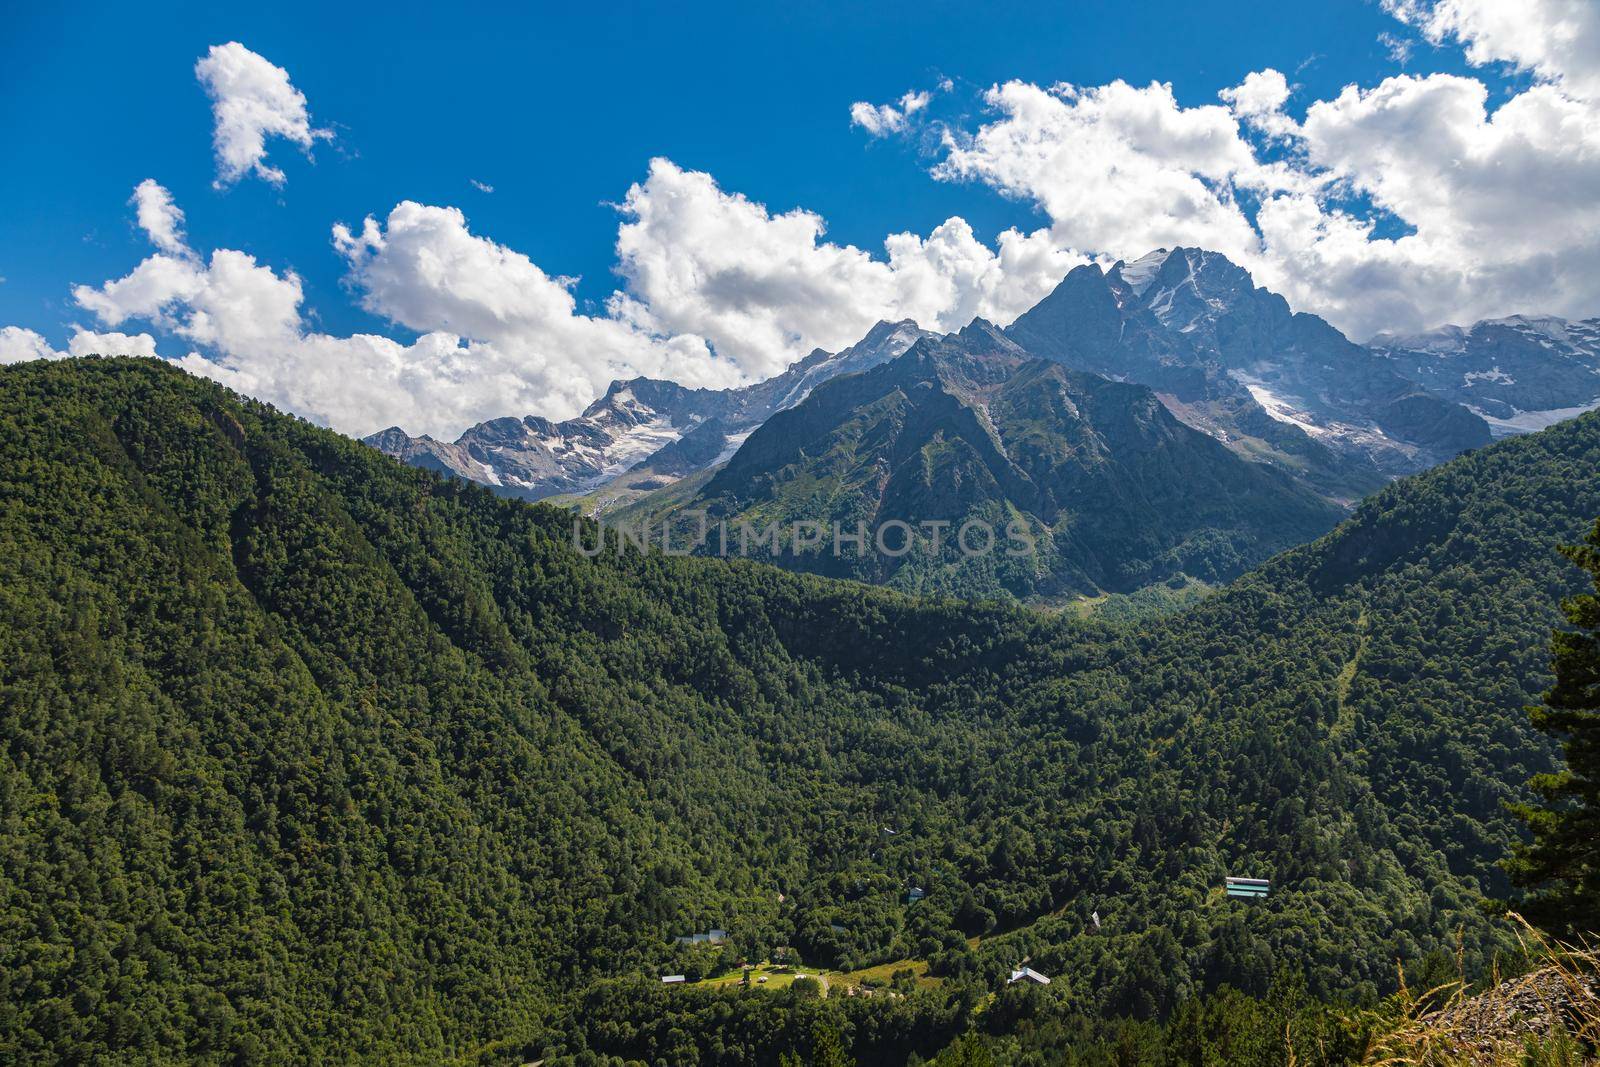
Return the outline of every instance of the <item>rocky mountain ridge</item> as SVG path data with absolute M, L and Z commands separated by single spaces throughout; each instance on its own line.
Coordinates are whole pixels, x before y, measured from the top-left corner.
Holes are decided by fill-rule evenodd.
M 1600 405 L 1600 318 L 1572 321 L 1550 316 L 1515 315 L 1463 327 L 1450 325 L 1415 335 L 1380 335 L 1367 342 L 1375 352 L 1394 363 L 1398 371 L 1438 395 L 1470 407 L 1488 422 L 1497 436 L 1537 430 Z
M 835 354 L 818 349 L 780 375 L 746 387 L 719 390 L 690 389 L 669 381 L 644 377 L 613 381 L 605 394 L 577 417 L 557 423 L 538 416 L 497 418 L 472 426 L 453 442 L 410 436 L 396 426 L 363 439 L 379 450 L 409 463 L 488 485 L 503 495 L 531 499 L 594 491 L 665 450 L 655 484 L 661 484 L 728 458 L 749 433 L 774 413 L 802 401 L 816 385 L 838 375 L 866 370 L 898 355 L 926 333 L 908 320 L 896 323 L 879 322 L 860 342 Z
M 1178 420 L 1215 438 L 1242 458 L 1281 469 L 1331 500 L 1347 505 L 1396 476 L 1420 471 L 1498 436 L 1539 428 L 1592 407 L 1600 400 L 1600 321 L 1518 317 L 1356 344 L 1316 315 L 1294 312 L 1281 296 L 1255 285 L 1248 272 L 1218 253 L 1179 247 L 1156 250 L 1134 261 L 1077 267 L 1042 301 L 1000 332 L 1030 354 L 1111 379 L 1148 386 Z M 557 423 L 535 416 L 496 419 L 473 426 L 453 442 L 410 436 L 395 426 L 369 437 L 366 442 L 399 459 L 492 486 L 500 494 L 531 499 L 607 492 L 606 508 L 729 461 L 752 433 L 777 413 L 797 406 L 823 382 L 883 365 L 931 334 L 906 320 L 878 323 L 856 344 L 837 353 L 816 350 L 774 378 L 733 390 L 692 389 L 649 377 L 616 382 L 578 417 Z
M 706 522 L 750 529 L 818 522 L 831 529 L 876 531 L 888 549 L 846 552 L 825 537 L 812 545 L 782 533 L 771 554 L 788 567 L 920 591 L 979 597 L 1011 596 L 1048 602 L 1138 589 L 1166 580 L 1224 581 L 1283 549 L 1331 529 L 1345 512 L 1286 473 L 1239 457 L 1220 442 L 1177 419 L 1148 387 L 1074 369 L 1033 355 L 992 324 L 979 320 L 954 335 L 921 338 L 903 355 L 862 374 L 835 377 L 755 430 L 733 457 L 692 494 L 670 486 L 608 516 L 609 524 L 675 525 L 675 541 L 687 543 Z M 969 522 L 979 531 L 963 542 Z M 709 539 L 701 550 L 722 551 Z

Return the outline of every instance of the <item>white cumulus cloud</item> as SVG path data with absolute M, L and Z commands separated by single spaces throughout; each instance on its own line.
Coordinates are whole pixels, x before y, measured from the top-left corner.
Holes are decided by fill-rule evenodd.
M 66 354 L 55 351 L 42 335 L 33 330 L 15 326 L 0 327 L 0 365 L 41 359 L 61 358 Z
M 1239 119 L 1271 136 L 1283 137 L 1297 132 L 1297 124 L 1283 110 L 1291 92 L 1287 80 L 1281 72 L 1270 68 L 1248 74 L 1240 85 L 1220 91 L 1219 96 Z
M 1067 85 L 1048 88 L 1015 81 L 988 90 L 984 101 L 1000 116 L 971 134 L 947 133 L 945 158 L 933 169 L 935 177 L 946 180 L 979 180 L 1008 196 L 1035 202 L 1049 217 L 1059 245 L 1129 258 L 1160 246 L 1201 245 L 1234 257 L 1248 257 L 1257 245 L 1256 234 L 1232 195 L 1236 180 L 1258 178 L 1261 168 L 1233 113 L 1221 105 L 1179 107 L 1168 84 L 1135 87 L 1121 81 L 1090 89 Z
M 287 71 L 237 42 L 213 46 L 195 65 L 195 74 L 212 102 L 214 121 L 213 141 L 218 171 L 217 185 L 225 188 L 251 172 L 275 186 L 286 180 L 282 170 L 267 163 L 267 138 L 281 137 L 309 152 L 315 140 L 332 137 L 329 131 L 312 127 L 305 95 L 291 84 Z
M 311 329 L 304 316 L 302 283 L 293 271 L 278 271 L 242 251 L 222 248 L 203 256 L 156 226 L 151 242 L 165 245 L 124 276 L 74 289 L 74 301 L 107 328 L 144 320 L 202 349 L 177 361 L 186 368 L 350 433 L 363 434 L 391 424 L 450 437 L 472 422 L 509 413 L 573 414 L 600 393 L 612 378 L 648 373 L 702 386 L 742 381 L 739 369 L 713 358 L 699 337 L 652 337 L 627 323 L 579 313 L 565 279 L 551 278 L 521 254 L 471 233 L 461 211 L 405 202 L 382 222 L 368 218 L 358 234 L 336 226 L 334 244 L 349 264 L 349 279 L 371 311 L 422 334 L 411 344 L 373 333 L 339 337 Z M 64 352 L 55 352 L 39 334 L 13 327 L 0 337 L 0 354 L 7 360 L 101 353 L 155 355 L 151 335 L 79 331 Z M 172 205 L 164 190 L 142 187 L 134 202 Z
M 1600 99 L 1600 5 L 1591 0 L 1384 0 L 1384 7 L 1401 20 L 1415 26 L 1434 45 L 1453 39 L 1464 48 L 1468 61 L 1478 65 L 1501 62 L 1559 84 L 1569 95 Z
M 182 238 L 181 213 L 161 186 L 145 182 L 133 199 L 156 250 L 123 276 L 73 289 L 74 301 L 108 329 L 146 322 L 196 346 L 181 365 L 348 432 L 361 434 L 393 424 L 446 437 L 481 419 L 532 412 L 558 418 L 577 413 L 615 379 L 645 374 L 705 388 L 735 385 L 770 376 L 818 346 L 836 350 L 856 341 L 879 319 L 913 318 L 931 329 L 955 330 L 979 315 L 1005 324 L 1039 300 L 1082 257 L 1063 250 L 1048 231 L 1007 231 L 989 248 L 961 218 L 951 218 L 926 235 L 891 234 L 879 255 L 827 241 L 822 218 L 801 209 L 775 215 L 761 204 L 721 189 L 711 177 L 658 159 L 622 202 L 617 251 L 624 286 L 599 313 L 579 308 L 570 279 L 551 275 L 521 253 L 473 231 L 460 209 L 402 201 L 384 217 L 333 228 L 333 246 L 347 264 L 347 283 L 365 309 L 417 335 L 413 343 L 371 333 L 339 338 L 309 327 L 300 277 L 234 249 L 192 250 Z M 153 354 L 149 334 L 97 334 L 103 347 Z M 4 349 L 22 359 L 48 346 L 40 337 L 7 334 Z M 87 338 L 65 354 L 86 351 Z
M 96 332 L 76 326 L 69 341 L 66 356 L 79 357 L 90 355 L 158 357 L 155 339 L 148 333 L 129 334 L 118 332 Z
M 624 200 L 616 250 L 626 289 L 611 300 L 612 315 L 652 334 L 701 336 L 750 378 L 770 376 L 818 346 L 834 351 L 858 340 L 878 319 L 914 318 L 927 329 L 958 329 L 978 314 L 1006 324 L 1038 300 L 1083 258 L 1061 250 L 1044 230 L 1028 235 L 1012 229 L 1000 235 L 995 252 L 978 240 L 964 219 L 951 218 L 924 237 L 904 232 L 886 238 L 882 259 L 856 247 L 826 242 L 824 219 L 802 209 L 775 214 L 759 203 L 720 188 L 710 174 L 685 170 L 664 159 L 653 160 L 647 180 L 632 187 Z
M 906 128 L 911 116 L 927 107 L 932 98 L 928 91 L 910 91 L 903 95 L 896 104 L 874 105 L 861 100 L 854 103 L 849 107 L 852 124 L 862 127 L 870 135 L 876 137 L 902 131 Z
M 498 404 L 557 416 L 571 414 L 596 397 L 613 378 L 644 374 L 667 377 L 694 386 L 723 386 L 744 380 L 738 367 L 712 357 L 701 338 L 692 336 L 660 337 L 604 316 L 584 315 L 577 307 L 568 279 L 552 277 L 521 253 L 472 232 L 461 210 L 406 202 L 397 205 L 383 222 L 369 217 L 358 234 L 341 225 L 334 228 L 334 245 L 349 264 L 349 278 L 367 310 L 414 330 L 447 333 L 475 341 L 490 370 L 503 377 L 517 399 L 502 398 Z
M 204 269 L 185 248 L 181 254 L 155 253 L 145 259 L 127 275 L 107 281 L 97 288 L 87 285 L 73 287 L 75 303 L 94 314 L 106 325 L 117 326 L 129 319 L 143 319 L 167 326 L 169 309 L 197 294 L 204 284 Z
M 152 179 L 145 179 L 136 189 L 131 202 L 135 206 L 137 221 L 155 247 L 168 254 L 180 254 L 186 247 L 183 229 L 184 215 L 174 202 L 169 191 Z
M 56 351 L 42 335 L 33 330 L 12 326 L 0 328 L 0 365 L 38 359 L 59 359 L 92 355 L 125 355 L 154 357 L 158 355 L 154 338 L 148 333 L 130 335 L 118 332 L 96 332 L 76 326 L 65 351 Z
M 1294 302 L 1323 312 L 1358 338 L 1386 329 L 1413 329 L 1522 312 L 1546 312 L 1578 317 L 1594 315 L 1600 302 L 1600 204 L 1591 191 L 1600 187 L 1600 112 L 1546 85 L 1533 86 L 1490 111 L 1486 86 L 1473 79 L 1437 74 L 1422 78 L 1395 76 L 1368 90 L 1347 87 L 1336 99 L 1311 105 L 1302 128 L 1307 161 L 1404 223 L 1412 231 L 1400 237 L 1373 237 L 1371 219 L 1340 212 L 1338 205 L 1303 197 L 1265 204 L 1260 217 L 1267 272 Z
M 1048 216 L 1056 243 L 1109 258 L 1127 258 L 1157 246 L 1196 245 L 1227 253 L 1301 309 L 1319 312 L 1359 340 L 1381 330 L 1409 330 L 1524 311 L 1588 317 L 1600 309 L 1600 198 L 1600 103 L 1570 93 L 1571 69 L 1545 64 L 1552 76 L 1493 106 L 1483 81 L 1445 74 L 1391 77 L 1370 88 L 1347 86 L 1335 99 L 1311 102 L 1300 122 L 1286 111 L 1291 89 L 1279 71 L 1260 70 L 1220 95 L 1227 106 L 1182 107 L 1166 85 L 1043 88 L 1018 82 L 995 87 L 985 96 L 993 115 L 973 131 L 950 130 L 935 178 L 983 182 L 1005 195 L 1032 202 Z M 1247 135 L 1251 128 L 1267 135 L 1262 145 Z

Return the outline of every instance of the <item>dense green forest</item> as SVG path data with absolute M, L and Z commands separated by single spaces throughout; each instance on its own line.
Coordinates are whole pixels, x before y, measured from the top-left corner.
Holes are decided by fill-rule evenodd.
M 1394 960 L 1424 971 L 1456 948 L 1475 972 L 1511 942 L 1479 904 L 1513 892 L 1498 864 L 1522 831 L 1508 807 L 1558 751 L 1523 711 L 1550 684 L 1548 635 L 1583 574 L 1559 554 L 1600 512 L 1600 415 L 1490 446 L 1377 493 L 1331 535 L 1276 559 L 1182 613 L 1131 625 L 1047 617 L 1012 607 L 923 600 L 750 563 L 574 551 L 572 515 L 442 479 L 151 360 L 83 360 L 0 369 L 0 1060 L 27 1062 L 516 1062 L 723 1064 L 898 1062 L 944 1054 L 943 1062 L 982 1062 L 981 1030 L 1018 1045 L 1013 1062 L 1111 1062 L 1129 1042 L 1179 1050 L 1212 1010 L 1242 1044 L 1326 1022 L 1310 1004 L 1336 996 L 1369 1002 L 1394 983 Z M 942 983 L 898 998 L 662 988 L 655 976 L 768 955 L 780 945 L 831 967 L 919 958 Z M 1239 902 L 1220 893 L 1225 873 L 1273 878 L 1268 900 Z M 1048 988 L 1003 987 L 1021 958 L 1056 978 Z M 673 937 L 717 926 L 730 933 L 719 950 L 677 946 Z

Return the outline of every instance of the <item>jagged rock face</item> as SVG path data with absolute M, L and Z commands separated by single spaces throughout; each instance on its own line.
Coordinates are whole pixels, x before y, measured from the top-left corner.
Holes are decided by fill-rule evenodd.
M 668 381 L 641 377 L 612 383 L 605 394 L 577 417 L 558 423 L 536 416 L 490 420 L 467 429 L 455 442 L 441 442 L 426 436 L 413 438 L 395 426 L 365 438 L 367 443 L 405 462 L 486 484 L 501 494 L 535 500 L 560 494 L 588 492 L 645 463 L 665 476 L 680 477 L 727 457 L 724 452 L 772 414 L 802 401 L 816 385 L 838 375 L 869 369 L 901 354 L 924 333 L 910 321 L 879 323 L 857 344 L 836 354 L 817 350 L 777 377 L 737 390 L 690 389 Z M 713 424 L 681 448 L 672 447 L 707 424 Z M 713 433 L 722 439 L 712 448 Z
M 1498 434 L 1536 429 L 1600 402 L 1600 322 L 1518 317 L 1356 345 L 1316 315 L 1294 313 L 1282 297 L 1255 285 L 1249 273 L 1220 254 L 1181 248 L 1157 251 L 1106 270 L 1091 264 L 1072 270 L 1052 293 L 1003 331 L 981 327 L 1031 355 L 1118 381 L 1148 386 L 1178 420 L 1213 437 L 1243 459 L 1277 468 L 1336 502 L 1351 503 L 1393 477 L 1427 468 Z M 800 404 L 822 384 L 890 363 L 930 334 L 908 321 L 879 323 L 858 343 L 836 354 L 817 350 L 772 379 L 736 389 L 696 390 L 648 377 L 616 382 L 581 416 L 557 424 L 536 416 L 490 420 L 449 443 L 387 429 L 367 441 L 403 460 L 488 484 L 504 494 L 529 498 L 588 493 L 630 472 L 626 485 L 650 487 L 727 461 L 772 416 Z
M 538 416 L 489 420 L 467 430 L 454 442 L 446 443 L 424 436 L 416 439 L 393 427 L 364 439 L 379 450 L 414 465 L 435 469 L 488 485 L 504 495 L 535 499 L 566 492 L 579 492 L 599 486 L 682 434 L 670 407 L 690 408 L 696 391 L 643 379 L 630 383 L 617 383 L 581 416 L 557 424 Z M 659 410 L 640 398 L 641 392 L 670 410 Z
M 1183 573 L 1221 581 L 1273 552 L 1326 531 L 1343 512 L 1285 475 L 1236 456 L 1216 440 L 1178 421 L 1148 387 L 1114 381 L 1035 357 L 981 319 L 955 336 L 922 339 L 903 355 L 866 373 L 835 378 L 755 431 L 727 464 L 690 500 L 647 497 L 612 519 L 624 524 L 652 517 L 658 522 L 704 511 L 712 522 L 758 525 L 806 520 L 874 530 L 894 521 L 949 524 L 942 538 L 920 536 L 915 551 L 904 556 L 784 550 L 784 565 L 926 591 L 1055 599 L 1075 594 L 1130 590 Z M 1038 552 L 1024 559 L 996 553 L 969 559 L 954 549 L 954 531 L 973 518 L 999 528 L 1020 520 L 1037 536 Z
M 1600 318 L 1574 321 L 1553 317 L 1516 316 L 1479 322 L 1468 328 L 1451 325 L 1416 335 L 1379 334 L 1368 345 L 1398 370 L 1436 394 L 1469 406 L 1488 421 L 1497 435 L 1536 430 L 1600 405 Z
M 1422 469 L 1490 439 L 1487 424 L 1460 405 L 1434 395 L 1401 374 L 1392 362 L 1352 342 L 1319 317 L 1292 312 L 1284 298 L 1254 285 L 1248 273 L 1220 254 L 1184 248 L 1158 251 L 1103 273 L 1095 266 L 1077 267 L 1049 297 L 1017 320 L 1007 334 L 1032 352 L 1096 373 L 1150 385 L 1177 415 L 1241 451 L 1305 470 L 1311 482 L 1327 489 L 1343 482 L 1359 483 Z
M 747 428 L 762 422 L 775 412 L 788 409 L 803 401 L 818 385 L 837 376 L 869 370 L 899 356 L 920 338 L 932 335 L 922 330 L 911 319 L 898 322 L 879 321 L 860 341 L 836 354 L 816 351 L 775 378 L 735 392 L 743 416 L 733 423 Z

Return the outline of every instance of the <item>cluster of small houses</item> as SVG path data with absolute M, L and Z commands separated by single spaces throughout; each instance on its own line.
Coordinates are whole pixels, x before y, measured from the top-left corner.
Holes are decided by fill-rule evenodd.
M 1227 876 L 1224 883 L 1225 894 L 1230 897 L 1249 899 L 1265 898 L 1270 892 L 1270 880 Z M 1007 980 L 1008 985 L 1023 981 L 1030 981 L 1042 985 L 1050 985 L 1051 978 L 1028 966 L 1026 958 L 1019 967 L 1011 971 Z M 678 944 L 720 944 L 728 938 L 725 930 L 714 929 L 707 932 L 681 936 L 675 939 Z M 923 889 L 913 886 L 908 889 L 906 899 L 908 904 L 922 900 L 926 895 Z M 685 975 L 662 975 L 661 982 L 668 984 L 677 984 L 686 982 Z M 1091 916 L 1095 930 L 1101 930 L 1101 921 L 1097 909 Z M 847 933 L 846 928 L 833 922 L 829 930 L 839 934 Z M 760 975 L 756 982 L 765 983 L 768 977 Z M 894 831 L 884 827 L 884 833 L 893 835 Z M 749 970 L 751 965 L 745 964 L 745 969 Z M 852 988 L 848 993 L 855 994 Z

